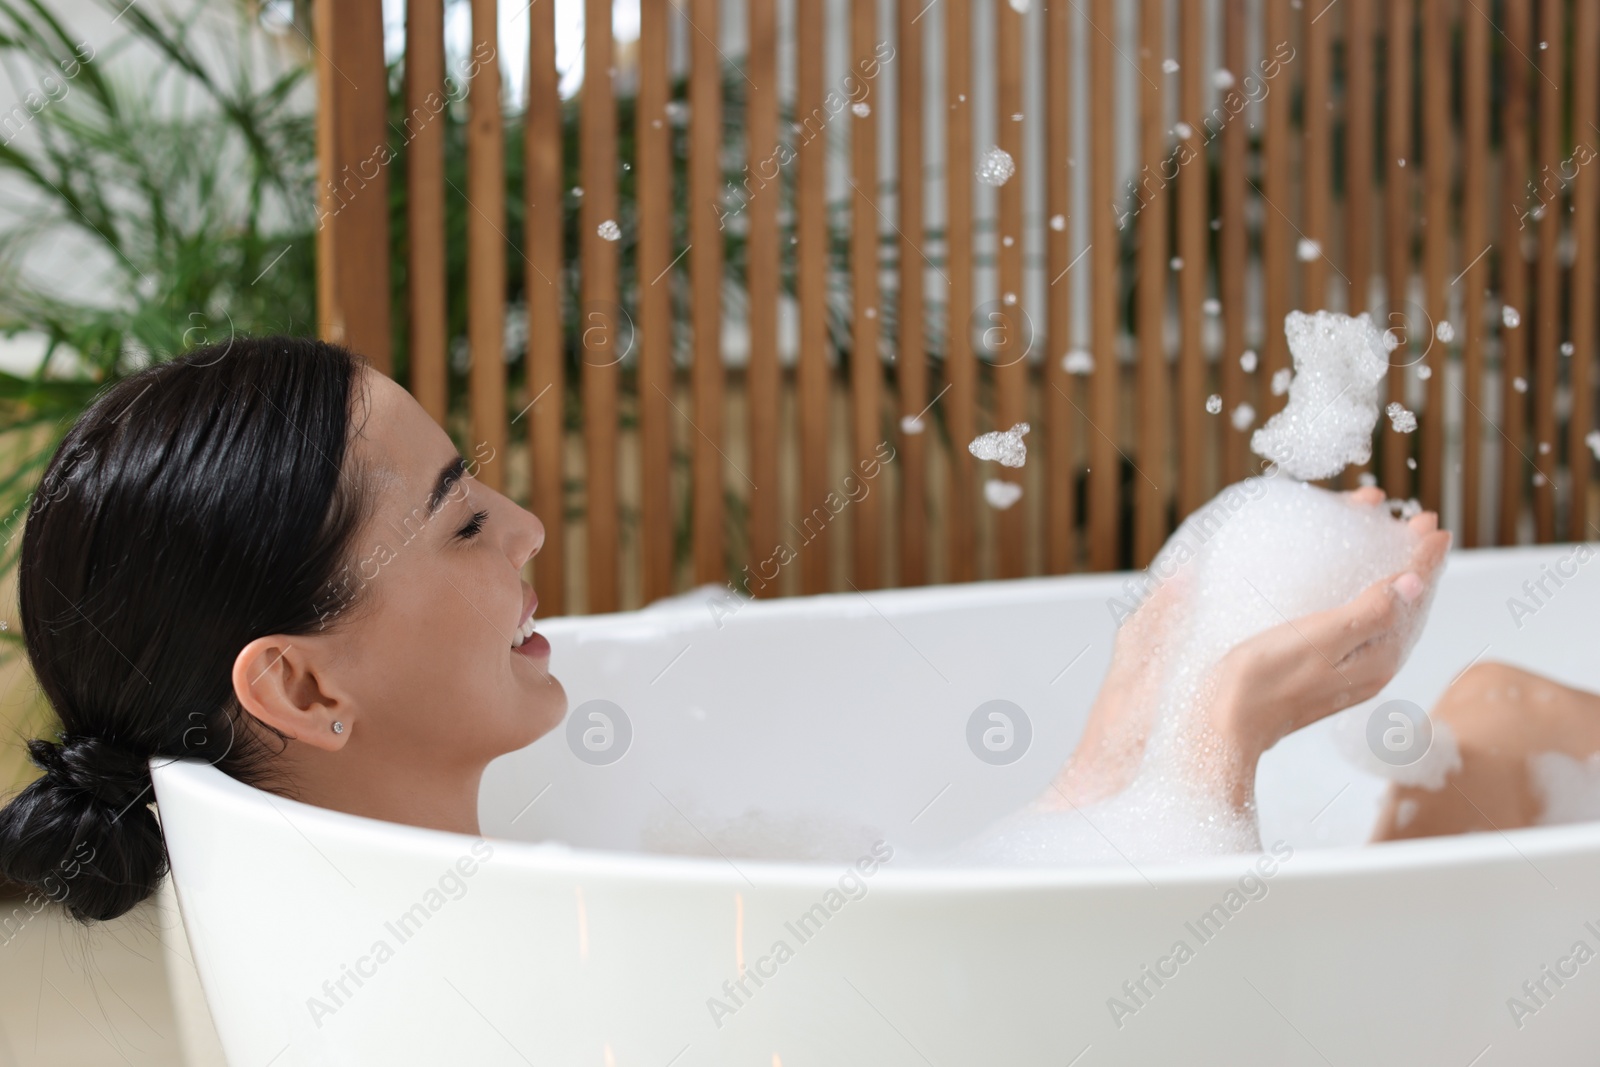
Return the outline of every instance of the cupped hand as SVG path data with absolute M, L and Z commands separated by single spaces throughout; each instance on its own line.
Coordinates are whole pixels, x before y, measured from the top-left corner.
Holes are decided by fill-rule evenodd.
M 1345 604 L 1275 626 L 1233 647 L 1214 668 L 1210 726 L 1233 751 L 1230 759 L 1237 763 L 1235 788 L 1247 801 L 1253 786 L 1255 761 L 1283 737 L 1326 716 L 1375 696 L 1397 673 L 1420 612 L 1425 609 L 1451 540 L 1450 532 L 1438 530 L 1437 514 L 1424 511 L 1408 521 L 1419 537 L 1406 569 L 1375 582 Z M 1383 492 L 1371 486 L 1347 494 L 1353 506 L 1377 506 L 1384 502 Z

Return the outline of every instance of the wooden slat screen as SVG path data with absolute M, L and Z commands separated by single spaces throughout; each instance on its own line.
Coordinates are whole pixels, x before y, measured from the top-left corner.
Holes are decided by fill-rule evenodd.
M 557 4 L 528 8 L 526 89 L 513 116 L 504 100 L 495 0 L 471 0 L 474 61 L 466 101 L 467 433 L 504 456 L 478 473 L 540 513 L 548 536 L 535 565 L 545 611 L 612 611 L 709 582 L 761 596 L 1142 566 L 1187 513 L 1255 467 L 1249 433 L 1283 404 L 1271 378 L 1291 363 L 1281 324 L 1290 308 L 1368 311 L 1399 338 L 1385 398 L 1417 412 L 1415 434 L 1380 424 L 1372 470 L 1386 491 L 1440 508 L 1465 545 L 1587 537 L 1596 527 L 1592 487 L 1600 258 L 1599 7 L 1556 0 L 1140 1 L 1086 0 L 640 0 L 639 41 L 614 39 L 608 0 L 571 0 L 586 21 L 581 85 L 557 72 Z M 353 266 L 389 237 L 377 215 L 341 212 L 321 235 L 320 319 L 387 368 L 398 354 L 425 409 L 445 421 L 449 365 L 444 124 L 405 129 L 406 353 L 390 354 L 386 300 L 359 298 Z M 318 145 L 324 176 L 362 156 L 375 113 L 333 73 L 377 56 L 373 18 L 318 17 L 326 54 Z M 408 0 L 404 90 L 407 115 L 447 86 L 441 0 Z M 976 461 L 965 446 L 980 431 L 1032 423 L 1024 471 Z M 503 144 L 514 120 L 524 131 L 520 249 L 509 236 Z M 526 351 L 506 351 L 508 301 L 527 306 Z M 985 160 L 1000 151 L 1016 169 L 992 188 Z

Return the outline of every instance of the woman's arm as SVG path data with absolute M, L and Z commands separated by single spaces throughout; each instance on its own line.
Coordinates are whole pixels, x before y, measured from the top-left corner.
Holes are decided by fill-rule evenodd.
M 1430 511 L 1409 520 L 1421 537 L 1408 569 L 1374 584 L 1344 605 L 1271 628 L 1235 646 L 1212 671 L 1203 713 L 1189 723 L 1189 749 L 1205 757 L 1195 774 L 1239 811 L 1253 803 L 1255 768 L 1261 755 L 1289 733 L 1376 694 L 1396 673 L 1418 608 L 1450 544 L 1450 534 L 1437 529 L 1437 516 Z M 1181 573 L 1160 587 L 1118 632 L 1111 665 L 1076 751 L 1033 808 L 1050 810 L 1081 806 L 1117 794 L 1131 782 L 1140 765 L 1155 713 L 1158 678 L 1148 667 L 1188 594 Z M 1351 494 L 1352 503 L 1374 505 L 1383 501 L 1381 490 L 1364 489 Z

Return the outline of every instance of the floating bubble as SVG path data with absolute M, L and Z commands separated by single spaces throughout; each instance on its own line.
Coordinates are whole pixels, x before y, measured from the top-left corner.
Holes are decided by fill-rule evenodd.
M 1026 445 L 1022 438 L 1032 429 L 1028 422 L 1019 422 L 1006 431 L 994 431 L 980 435 L 968 444 L 969 452 L 979 460 L 994 461 L 1008 467 L 1022 467 L 1026 460 Z
M 1258 354 L 1253 350 L 1246 350 L 1239 356 L 1239 362 L 1242 369 L 1245 373 L 1254 373 L 1258 366 Z M 1281 393 L 1275 393 L 1275 395 L 1281 395 Z
M 1433 373 L 1431 367 L 1425 364 L 1418 364 L 1416 368 L 1416 375 L 1421 380 L 1427 380 L 1431 378 Z
M 1537 488 L 1542 488 L 1547 484 L 1548 480 L 1542 472 L 1536 472 L 1532 477 L 1531 481 L 1533 486 Z
M 1077 375 L 1087 375 L 1093 372 L 1095 364 L 1092 354 L 1085 350 L 1079 349 L 1072 349 L 1065 354 L 1062 361 L 1063 368 L 1067 373 Z
M 1006 247 L 1011 247 L 1014 245 L 1015 241 L 1014 237 L 1008 234 L 1002 238 L 1002 244 Z
M 1182 257 L 1175 256 L 1170 259 L 1169 264 L 1170 268 L 1175 271 L 1183 269 L 1184 263 Z
M 1447 320 L 1440 320 L 1435 329 L 1435 336 L 1440 342 L 1448 344 L 1455 339 L 1455 332 L 1452 324 Z
M 1569 357 L 1573 355 L 1575 351 L 1575 346 L 1573 342 L 1567 341 L 1560 344 L 1560 352 L 1562 356 Z
M 1385 410 L 1390 420 L 1393 430 L 1402 433 L 1410 433 L 1416 430 L 1418 424 L 1415 414 L 1407 409 L 1400 402 L 1391 402 Z
M 1181 68 L 1177 60 L 1169 57 L 1164 60 L 1162 64 L 1162 68 L 1164 72 L 1170 74 L 1176 72 Z
M 1514 307 L 1510 305 L 1503 305 L 1501 311 L 1501 316 L 1504 328 L 1513 329 L 1520 326 L 1521 320 L 1520 312 Z
M 851 108 L 853 114 L 859 118 L 865 118 L 870 116 L 872 110 L 870 105 L 864 101 L 860 101 L 853 104 Z
M 1221 312 L 1221 304 L 1219 300 L 1215 298 L 1206 298 L 1202 304 L 1202 310 L 1204 314 L 1211 316 L 1218 316 Z
M 1018 301 L 1017 293 L 1007 292 L 1002 297 L 1003 304 L 1010 306 L 1016 305 Z
M 1194 130 L 1188 123 L 1180 121 L 1173 128 L 1173 133 L 1180 139 L 1186 140 L 1193 136 Z
M 1297 244 L 1297 257 L 1304 262 L 1310 262 L 1319 258 L 1322 254 L 1322 247 L 1319 241 L 1309 238 L 1301 238 Z
M 1274 373 L 1270 382 L 1270 390 L 1273 396 L 1282 396 L 1289 392 L 1292 381 L 1292 373 L 1288 368 L 1283 368 Z
M 1004 510 L 1015 504 L 1020 498 L 1024 488 L 1019 484 L 998 479 L 990 479 L 985 482 L 984 495 L 986 502 L 992 507 L 998 510 Z
M 1365 487 L 1373 487 L 1377 485 L 1377 478 L 1371 471 L 1363 471 L 1358 476 L 1358 485 Z
M 1066 219 L 1064 215 L 1060 214 L 1055 214 L 1049 221 L 1050 228 L 1057 232 L 1063 232 L 1066 227 Z
M 1538 445 L 1538 452 L 1541 454 L 1549 454 L 1552 450 L 1552 446 L 1550 442 L 1540 442 Z
M 1235 83 L 1235 78 L 1231 71 L 1226 68 L 1218 68 L 1213 74 L 1212 79 L 1213 85 L 1220 90 L 1226 90 L 1232 88 Z
M 614 242 L 619 240 L 621 236 L 620 225 L 614 220 L 608 219 L 601 222 L 597 227 L 597 235 L 607 241 Z
M 908 435 L 915 435 L 924 432 L 926 425 L 922 418 L 917 415 L 906 415 L 901 418 L 900 425 L 902 432 Z
M 1407 467 L 1412 470 L 1416 470 L 1418 465 L 1416 459 L 1413 457 L 1407 457 L 1406 462 Z
M 1512 385 L 1515 391 L 1519 393 L 1527 393 L 1529 385 L 1526 379 L 1520 376 L 1518 376 L 1513 379 Z
M 1252 405 L 1247 402 L 1240 402 L 1231 413 L 1231 419 L 1234 429 L 1240 432 L 1247 430 L 1254 424 L 1256 413 Z
M 1206 411 L 1211 414 L 1216 414 L 1221 412 L 1223 404 L 1221 396 L 1217 394 L 1212 394 L 1206 399 L 1205 404 Z
M 1016 167 L 1012 156 L 1002 148 L 996 146 L 991 148 L 983 155 L 976 173 L 977 180 L 983 184 L 993 187 L 1003 186 L 1015 173 Z

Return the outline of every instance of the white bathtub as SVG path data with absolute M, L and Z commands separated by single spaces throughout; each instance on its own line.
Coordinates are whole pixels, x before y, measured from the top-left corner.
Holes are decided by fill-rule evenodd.
M 1270 752 L 1259 776 L 1264 839 L 1293 854 L 1230 899 L 1259 857 L 1235 856 L 1194 864 L 1038 869 L 913 869 L 906 853 L 956 839 L 1036 794 L 1070 751 L 1108 656 L 1114 623 L 1106 605 L 1127 576 L 1113 574 L 751 603 L 720 621 L 699 603 L 546 625 L 573 708 L 603 698 L 625 709 L 633 735 L 623 758 L 600 766 L 577 758 L 564 729 L 490 767 L 480 804 L 491 855 L 477 839 L 366 820 L 268 797 L 199 764 L 158 767 L 155 780 L 185 926 L 223 1045 L 234 1067 L 324 1064 L 537 1064 L 609 1067 L 1064 1064 L 1475 1065 L 1592 1063 L 1600 1013 L 1600 961 L 1571 957 L 1576 941 L 1600 951 L 1600 823 L 1363 847 L 1383 784 L 1346 764 L 1319 725 Z M 1413 661 L 1384 693 L 1427 704 L 1472 659 L 1502 659 L 1600 690 L 1594 563 L 1516 625 L 1506 603 L 1570 547 L 1455 553 Z M 831 811 L 875 824 L 895 857 L 837 891 L 849 865 L 638 854 L 643 825 L 731 851 L 717 826 L 752 806 L 770 814 Z M 967 746 L 968 718 L 990 699 L 1015 701 L 1033 723 L 1029 751 L 1009 766 L 980 761 Z M 729 996 L 742 953 L 749 995 Z M 1549 992 L 1536 1007 L 1521 984 L 1542 981 Z M 1541 969 L 1577 970 L 1558 987 Z

